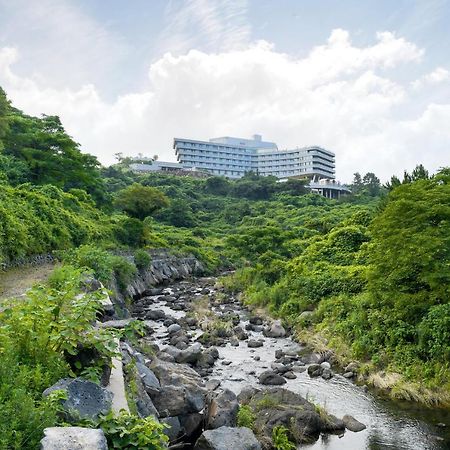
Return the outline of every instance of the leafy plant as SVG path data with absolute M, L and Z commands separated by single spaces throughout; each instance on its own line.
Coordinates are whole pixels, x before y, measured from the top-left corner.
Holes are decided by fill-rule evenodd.
M 297 447 L 289 440 L 288 435 L 289 430 L 283 426 L 275 426 L 272 431 L 272 439 L 273 447 L 277 450 L 295 450 Z
M 237 416 L 237 425 L 240 427 L 245 427 L 249 428 L 253 430 L 254 428 L 255 421 L 256 417 L 251 407 L 247 405 L 240 405 Z
M 152 417 L 142 418 L 124 411 L 121 411 L 118 416 L 111 412 L 105 416 L 101 417 L 97 425 L 103 429 L 107 439 L 109 448 L 118 449 L 157 450 L 161 450 L 167 448 L 168 438 L 163 432 L 167 426 L 160 423 Z

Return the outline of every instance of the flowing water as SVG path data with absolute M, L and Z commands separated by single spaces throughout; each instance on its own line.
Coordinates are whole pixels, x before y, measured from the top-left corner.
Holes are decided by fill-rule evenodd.
M 321 378 L 310 378 L 306 371 L 302 373 L 296 373 L 297 378 L 286 383 L 283 387 L 299 394 L 316 404 L 323 406 L 330 413 L 342 418 L 347 413 L 366 425 L 367 429 L 357 433 L 346 431 L 343 435 L 322 434 L 315 443 L 300 448 L 336 450 L 379 450 L 383 449 L 402 450 L 439 450 L 450 449 L 450 411 L 425 408 L 409 402 L 392 401 L 350 381 L 337 374 L 331 379 L 327 381 Z M 228 388 L 238 394 L 243 387 L 249 384 L 259 388 L 263 388 L 258 382 L 258 375 L 269 368 L 275 359 L 275 350 L 301 350 L 301 347 L 289 338 L 265 338 L 261 332 L 249 331 L 250 338 L 264 339 L 264 346 L 259 348 L 248 348 L 246 341 L 240 341 L 238 347 L 231 346 L 228 342 L 224 347 L 218 347 L 220 358 L 215 364 L 210 378 L 221 380 L 221 386 Z M 166 329 L 162 323 L 150 321 L 150 325 L 154 327 L 156 341 L 163 347 L 167 336 Z M 167 315 L 177 319 L 185 315 L 185 311 L 175 311 L 155 298 L 154 308 L 164 310 Z M 241 326 L 247 325 L 248 313 L 235 302 L 231 307 L 241 316 Z M 192 330 L 193 339 L 201 334 L 201 330 Z M 213 308 L 220 314 L 222 307 Z

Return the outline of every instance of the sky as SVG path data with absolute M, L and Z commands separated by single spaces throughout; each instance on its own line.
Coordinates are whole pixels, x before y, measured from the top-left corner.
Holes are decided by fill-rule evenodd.
M 180 137 L 204 140 L 223 135 L 245 137 L 261 133 L 263 139 L 276 142 L 280 149 L 319 145 L 336 153 L 337 178 L 345 182 L 351 181 L 355 172 L 374 172 L 384 181 L 422 163 L 432 172 L 450 164 L 450 0 L 132 0 L 0 0 L 0 83 L 15 106 L 28 114 L 59 114 L 67 131 L 80 144 L 82 151 L 96 155 L 105 166 L 114 162 L 114 154 L 159 156 L 160 160 L 174 161 L 173 138 Z

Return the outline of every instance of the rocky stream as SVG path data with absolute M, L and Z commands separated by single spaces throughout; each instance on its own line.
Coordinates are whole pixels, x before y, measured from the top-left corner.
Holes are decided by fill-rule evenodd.
M 218 450 L 269 450 L 275 448 L 273 440 L 278 431 L 300 448 L 338 450 L 390 449 L 397 450 L 442 450 L 450 448 L 450 414 L 448 410 L 428 409 L 417 404 L 390 400 L 357 383 L 358 364 L 354 362 L 343 368 L 337 367 L 331 351 L 316 353 L 294 340 L 280 322 L 259 315 L 242 304 L 237 297 L 225 291 L 214 277 L 207 278 L 191 277 L 203 270 L 195 258 L 153 260 L 152 266 L 128 287 L 128 295 L 134 298 L 129 312 L 122 296 L 105 303 L 105 315 L 96 327 L 123 328 L 134 322 L 145 326 L 141 338 L 120 340 L 121 358 L 114 359 L 112 371 L 102 386 L 80 378 L 61 380 L 43 394 L 62 388 L 68 393 L 63 405 L 69 415 L 74 409 L 79 417 L 92 418 L 110 411 L 130 410 L 142 417 L 152 416 L 168 425 L 169 449 Z M 42 450 L 107 450 L 107 445 L 102 430 L 54 427 L 46 429 Z M 117 309 L 126 312 L 128 319 L 115 320 Z M 246 410 L 245 424 L 241 415 Z
M 197 442 L 196 449 L 211 448 L 231 449 L 252 448 L 251 437 L 233 434 L 228 426 L 235 427 L 238 403 L 252 405 L 256 413 L 255 427 L 261 431 L 257 436 L 263 448 L 270 448 L 270 431 L 276 425 L 283 424 L 298 431 L 289 435 L 301 448 L 322 449 L 415 449 L 450 449 L 450 417 L 447 411 L 428 409 L 405 402 L 393 402 L 355 383 L 357 364 L 341 369 L 334 366 L 331 352 L 319 354 L 310 352 L 302 345 L 293 341 L 280 323 L 256 316 L 231 295 L 226 293 L 218 286 L 216 278 L 198 278 L 192 281 L 175 282 L 167 286 L 146 290 L 134 303 L 132 314 L 134 318 L 144 320 L 150 332 L 145 339 L 149 350 L 146 357 L 125 343 L 122 347 L 126 374 L 128 364 L 135 359 L 142 384 L 138 407 L 142 415 L 156 408 L 160 420 L 171 425 L 169 435 L 176 448 L 190 448 L 204 429 L 219 429 L 223 436 L 214 438 L 228 443 L 216 447 Z M 235 438 L 241 444 L 232 444 Z

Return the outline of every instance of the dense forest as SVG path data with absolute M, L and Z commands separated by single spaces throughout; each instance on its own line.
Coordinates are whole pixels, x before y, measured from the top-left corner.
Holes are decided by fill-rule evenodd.
M 434 404 L 450 406 L 450 169 L 443 169 L 431 176 L 421 165 L 401 180 L 394 176 L 384 187 L 374 173 L 355 174 L 351 195 L 339 200 L 330 200 L 308 192 L 302 179 L 280 183 L 274 178 L 249 174 L 235 182 L 216 176 L 204 179 L 156 174 L 140 175 L 132 173 L 124 159 L 109 167 L 101 167 L 95 157 L 81 152 L 79 146 L 65 131 L 57 116 L 30 117 L 11 105 L 4 92 L 0 90 L 0 261 L 4 263 L 42 253 L 53 253 L 73 270 L 56 274 L 49 287 L 55 291 L 72 292 L 81 268 L 89 268 L 106 286 L 114 279 L 123 287 L 140 268 L 119 255 L 123 251 L 134 252 L 136 264 L 144 258 L 141 249 L 167 248 L 174 253 L 192 254 L 201 260 L 211 274 L 226 268 L 236 268 L 234 275 L 223 280 L 228 289 L 242 292 L 246 302 L 263 307 L 271 315 L 282 318 L 300 339 L 319 348 L 331 348 L 342 361 L 359 359 L 369 380 L 376 385 L 387 387 L 393 396 Z M 0 364 L 0 417 L 12 417 L 0 425 L 0 442 L 20 442 L 31 428 L 41 428 L 55 418 L 53 409 L 46 403 L 44 415 L 40 398 L 42 390 L 68 370 L 56 357 L 62 347 L 49 347 L 48 354 L 30 349 L 30 308 L 19 313 L 6 309 L 0 313 L 0 357 L 8 364 Z M 41 320 L 48 312 L 37 308 L 43 334 L 56 332 L 50 321 Z M 33 306 L 46 304 L 46 293 L 41 289 L 35 293 Z M 80 329 L 73 326 L 72 332 L 80 334 Z M 28 404 L 27 416 L 24 412 L 23 404 Z

